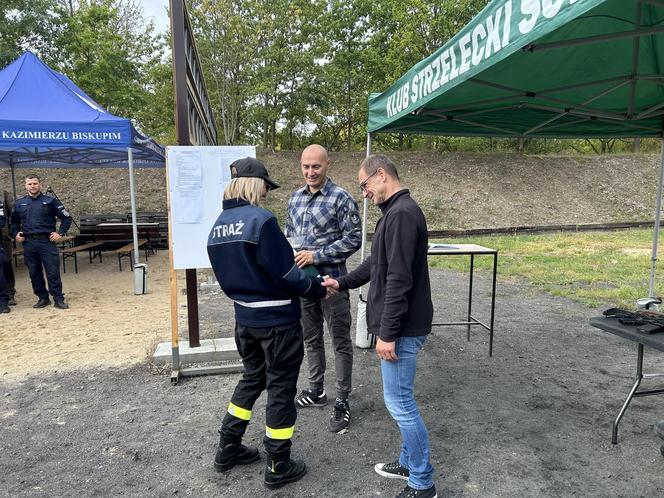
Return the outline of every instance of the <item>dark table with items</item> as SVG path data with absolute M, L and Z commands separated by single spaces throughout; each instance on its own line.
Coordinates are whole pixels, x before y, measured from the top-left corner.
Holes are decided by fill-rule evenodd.
M 644 346 L 660 351 L 664 351 L 664 329 L 653 327 L 648 322 L 642 323 L 638 320 L 621 318 L 621 313 L 616 316 L 608 316 L 592 318 L 589 323 L 596 328 L 637 343 L 637 356 L 635 381 L 613 424 L 612 443 L 617 445 L 618 431 L 618 425 L 632 399 L 636 397 L 664 394 L 664 389 L 639 390 L 641 382 L 644 378 L 662 377 L 664 374 L 653 373 L 644 375 L 643 368 Z M 606 314 L 613 310 L 607 310 Z

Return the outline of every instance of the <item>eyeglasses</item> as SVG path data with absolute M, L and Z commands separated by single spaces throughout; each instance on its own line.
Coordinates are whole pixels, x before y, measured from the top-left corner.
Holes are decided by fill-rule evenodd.
M 375 171 L 367 177 L 364 181 L 360 183 L 359 187 L 361 192 L 366 192 L 369 179 L 378 173 L 378 169 Z

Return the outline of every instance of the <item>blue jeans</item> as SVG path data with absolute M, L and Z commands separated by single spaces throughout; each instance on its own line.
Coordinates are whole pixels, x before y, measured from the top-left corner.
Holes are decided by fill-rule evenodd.
M 432 476 L 434 470 L 430 462 L 430 450 L 428 432 L 416 405 L 414 394 L 414 383 L 416 371 L 417 355 L 423 346 L 427 336 L 418 336 L 414 337 L 400 337 L 396 339 L 395 347 L 398 360 L 394 361 L 381 360 L 381 367 L 385 404 L 390 414 L 397 424 L 401 433 L 402 441 L 399 463 L 409 469 L 408 485 L 412 488 L 420 490 L 430 488 L 433 484 Z

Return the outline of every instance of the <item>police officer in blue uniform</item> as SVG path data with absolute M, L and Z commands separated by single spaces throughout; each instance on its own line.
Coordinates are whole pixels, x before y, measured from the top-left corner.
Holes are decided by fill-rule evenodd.
M 9 298 L 7 284 L 3 269 L 3 265 L 7 262 L 7 256 L 1 244 L 0 246 L 0 313 L 9 313 L 10 309 L 8 305 Z M 4 227 L 7 221 L 4 203 L 0 197 L 0 228 Z
M 41 185 L 39 177 L 35 175 L 28 175 L 25 180 L 25 185 L 28 195 L 17 199 L 11 219 L 11 235 L 16 241 L 23 244 L 25 264 L 28 268 L 32 285 L 33 291 L 39 298 L 33 308 L 42 308 L 51 304 L 49 293 L 53 296 L 55 308 L 64 309 L 70 307 L 65 303 L 60 274 L 59 254 L 56 244 L 66 233 L 72 222 L 70 215 L 59 201 L 52 197 L 44 195 L 41 191 Z M 56 231 L 56 218 L 60 218 L 60 229 Z M 44 270 L 48 284 L 48 292 L 44 279 Z
M 297 415 L 294 401 L 298 376 L 304 353 L 299 296 L 322 299 L 326 293 L 319 277 L 310 276 L 296 266 L 292 249 L 271 212 L 258 206 L 268 191 L 279 187 L 270 178 L 264 165 L 253 157 L 236 160 L 231 166 L 232 180 L 224 191 L 223 211 L 216 221 L 209 235 L 207 249 L 213 270 L 224 293 L 234 301 L 235 317 L 235 341 L 244 366 L 244 374 L 234 391 L 220 430 L 221 438 L 214 462 L 216 470 L 224 472 L 239 464 L 247 464 L 258 460 L 258 450 L 240 444 L 252 414 L 253 405 L 263 391 L 267 389 L 266 425 L 263 443 L 268 459 L 264 475 L 264 485 L 270 489 L 298 480 L 307 472 L 304 462 L 291 459 L 291 440 Z
M 0 227 L 0 246 L 4 251 L 5 261 L 4 265 L 0 264 L 0 272 L 4 273 L 4 277 L 7 285 L 7 291 L 9 298 L 8 303 L 10 307 L 16 305 L 15 294 L 16 294 L 15 283 L 15 277 L 12 265 L 13 243 L 10 234 L 10 217 L 14 207 L 14 202 L 13 198 L 9 192 L 0 188 L 0 202 L 4 203 L 4 214 L 6 218 L 6 223 L 4 227 Z

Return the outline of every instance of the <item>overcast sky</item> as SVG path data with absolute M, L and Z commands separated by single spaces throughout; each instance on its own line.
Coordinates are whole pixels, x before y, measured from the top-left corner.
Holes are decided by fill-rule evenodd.
M 169 19 L 167 13 L 167 9 L 169 4 L 169 0 L 139 0 L 143 8 L 145 16 L 154 18 L 157 31 L 162 32 L 169 30 Z

